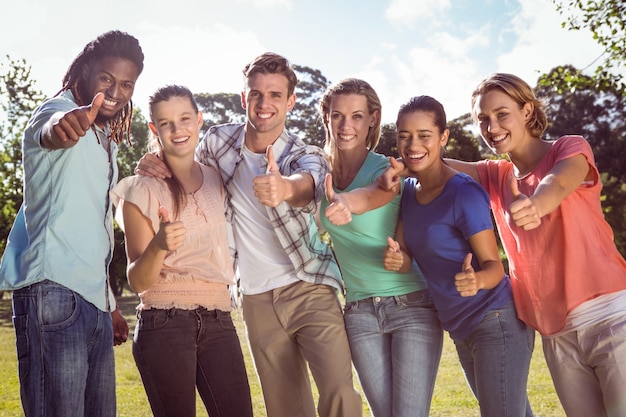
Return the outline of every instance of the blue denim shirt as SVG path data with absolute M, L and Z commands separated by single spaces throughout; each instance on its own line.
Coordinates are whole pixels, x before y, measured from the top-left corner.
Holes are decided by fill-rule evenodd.
M 58 283 L 78 293 L 101 310 L 105 311 L 115 305 L 108 288 L 108 269 L 113 251 L 113 231 L 112 208 L 108 192 L 117 181 L 118 169 L 116 161 L 117 145 L 111 141 L 109 153 L 103 145 L 107 143 L 108 130 L 96 129 L 98 136 L 91 129 L 71 149 L 49 150 L 41 146 L 40 141 L 42 127 L 56 112 L 65 112 L 78 107 L 70 90 L 60 95 L 46 100 L 34 113 L 26 127 L 23 143 L 24 173 L 24 204 L 13 226 L 0 267 L 0 289 L 18 289 L 47 279 Z
M 280 137 L 274 142 L 273 149 L 281 174 L 287 176 L 300 172 L 306 172 L 312 175 L 315 183 L 315 199 L 303 207 L 293 207 L 284 202 L 274 208 L 268 207 L 266 209 L 279 241 L 294 266 L 297 278 L 310 283 L 325 284 L 343 290 L 340 272 L 329 246 L 320 240 L 314 216 L 318 201 L 324 197 L 324 180 L 329 168 L 321 148 L 306 144 L 296 136 L 284 130 Z M 227 192 L 226 203 L 226 213 L 230 223 L 236 214 L 231 203 L 231 194 L 234 189 L 232 182 L 236 170 L 243 158 L 242 147 L 245 135 L 245 124 L 226 124 L 211 127 L 199 144 L 196 150 L 196 158 L 199 162 L 215 167 L 220 174 Z M 236 248 L 231 248 L 233 254 L 237 260 Z

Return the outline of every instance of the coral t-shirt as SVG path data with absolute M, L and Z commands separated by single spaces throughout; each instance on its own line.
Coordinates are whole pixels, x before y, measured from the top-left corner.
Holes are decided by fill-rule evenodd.
M 601 208 L 600 195 L 602 186 L 591 148 L 582 136 L 565 136 L 552 143 L 552 147 L 535 169 L 522 179 L 518 180 L 519 192 L 531 196 L 541 181 L 559 161 L 581 154 L 585 156 L 593 173 L 593 180 L 582 184 L 562 201 L 554 211 L 544 216 L 538 228 L 526 231 L 519 227 L 510 219 L 508 208 L 513 201 L 509 180 L 513 174 L 513 164 L 505 160 L 492 160 L 480 161 L 477 166 L 480 182 L 490 195 L 491 206 L 499 233 L 509 261 L 509 270 L 517 312 L 521 319 L 544 335 L 551 335 L 559 332 L 564 326 L 568 314 L 581 304 L 596 297 L 626 289 L 626 262 L 615 246 L 611 226 L 606 222 Z

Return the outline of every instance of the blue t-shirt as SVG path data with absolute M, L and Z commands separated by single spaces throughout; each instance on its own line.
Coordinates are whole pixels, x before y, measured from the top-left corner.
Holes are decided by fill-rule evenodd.
M 472 251 L 468 238 L 486 229 L 493 229 L 489 205 L 489 198 L 485 190 L 469 176 L 459 172 L 447 182 L 441 194 L 428 204 L 419 204 L 415 198 L 416 178 L 407 178 L 404 183 L 401 206 L 405 244 L 410 253 L 414 257 L 426 279 L 443 327 L 448 331 L 453 339 L 462 340 L 468 337 L 480 322 L 487 311 L 498 308 L 512 300 L 510 281 L 508 275 L 493 289 L 481 290 L 474 296 L 462 297 L 455 288 L 454 279 L 456 273 L 461 272 L 465 256 Z M 472 262 L 475 270 L 480 270 L 475 256 Z

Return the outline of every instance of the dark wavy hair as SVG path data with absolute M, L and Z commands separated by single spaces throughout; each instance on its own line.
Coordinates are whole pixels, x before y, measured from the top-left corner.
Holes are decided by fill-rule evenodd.
M 84 102 L 85 87 L 82 72 L 84 66 L 104 57 L 124 58 L 134 63 L 137 68 L 138 74 L 142 74 L 144 55 L 137 39 L 125 32 L 115 30 L 104 33 L 86 45 L 81 53 L 77 56 L 69 67 L 63 79 L 62 88 L 56 95 L 60 95 L 63 91 L 70 90 L 80 106 L 89 105 Z M 130 144 L 130 132 L 133 110 L 132 99 L 114 118 L 109 121 L 109 125 L 111 132 L 111 140 L 117 143 L 121 142 L 125 135 Z

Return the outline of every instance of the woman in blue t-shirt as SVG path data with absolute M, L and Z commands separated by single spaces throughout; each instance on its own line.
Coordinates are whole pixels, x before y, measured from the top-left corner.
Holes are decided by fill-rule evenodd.
M 402 192 L 401 213 L 395 240 L 389 238 L 384 260 L 385 268 L 394 271 L 406 271 L 415 259 L 426 279 L 443 327 L 448 331 L 455 344 L 459 358 L 469 384 L 479 403 L 482 417 L 533 416 L 526 393 L 529 366 L 534 345 L 534 332 L 516 317 L 509 278 L 505 273 L 499 254 L 489 210 L 489 198 L 484 189 L 470 177 L 453 169 L 444 163 L 441 155 L 449 136 L 444 108 L 437 100 L 426 95 L 413 98 L 400 108 L 396 124 L 399 153 L 412 178 L 406 178 Z

